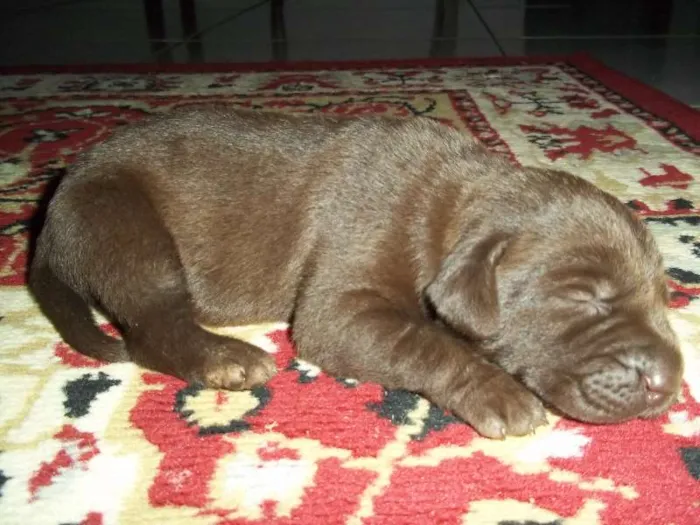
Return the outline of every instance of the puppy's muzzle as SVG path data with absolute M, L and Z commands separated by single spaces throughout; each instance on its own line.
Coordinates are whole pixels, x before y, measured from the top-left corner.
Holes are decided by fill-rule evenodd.
M 636 417 L 653 417 L 665 411 L 676 399 L 681 387 L 682 364 L 680 353 L 675 349 L 658 345 L 651 347 L 643 347 L 617 351 L 593 358 L 582 364 L 574 376 L 578 402 L 571 407 L 576 413 L 571 415 L 587 421 L 600 423 L 620 421 Z

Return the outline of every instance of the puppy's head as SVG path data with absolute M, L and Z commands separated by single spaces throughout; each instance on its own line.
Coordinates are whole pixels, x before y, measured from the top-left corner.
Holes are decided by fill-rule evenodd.
M 675 400 L 680 388 L 683 364 L 677 343 L 666 316 L 668 293 L 661 255 L 648 230 L 621 202 L 580 179 L 566 173 L 528 169 L 505 183 L 487 183 L 477 209 L 466 210 L 462 234 L 443 263 L 438 275 L 425 291 L 439 318 L 467 337 L 479 341 L 485 356 L 516 376 L 550 405 L 572 418 L 595 423 L 612 423 L 638 417 L 652 417 L 663 413 Z

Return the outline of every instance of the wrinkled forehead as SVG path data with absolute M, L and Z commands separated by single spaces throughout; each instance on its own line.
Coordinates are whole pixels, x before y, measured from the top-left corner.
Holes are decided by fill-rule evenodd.
M 611 235 L 583 231 L 576 235 L 560 237 L 535 233 L 523 235 L 512 243 L 503 257 L 504 270 L 512 269 L 530 273 L 531 278 L 562 285 L 579 286 L 583 285 L 596 286 L 599 293 L 605 295 L 633 288 L 665 286 L 666 280 L 662 258 L 655 244 L 647 244 L 645 237 Z
M 620 247 L 589 244 L 570 248 L 555 249 L 553 253 L 543 261 L 544 272 L 542 272 L 543 282 L 548 283 L 552 286 L 586 290 L 601 299 L 617 299 L 649 294 L 654 295 L 666 295 L 667 280 L 661 258 L 654 252 L 646 252 L 628 247 Z

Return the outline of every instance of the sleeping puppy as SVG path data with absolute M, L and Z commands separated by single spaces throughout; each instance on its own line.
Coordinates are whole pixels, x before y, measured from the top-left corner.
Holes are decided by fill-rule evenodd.
M 240 112 L 224 108 L 206 107 L 177 111 L 124 128 L 80 158 L 52 198 L 31 269 L 30 284 L 42 308 L 67 343 L 88 356 L 109 362 L 127 361 L 209 387 L 236 390 L 262 385 L 276 372 L 273 359 L 255 346 L 211 333 L 201 326 L 237 325 L 279 320 L 289 321 L 299 355 L 332 374 L 420 393 L 491 438 L 526 434 L 545 422 L 544 404 L 581 422 L 608 423 L 659 415 L 673 403 L 681 386 L 682 358 L 666 317 L 667 292 L 661 255 L 647 229 L 621 202 L 581 179 L 564 172 L 514 166 L 461 133 L 427 119 L 339 119 Z M 108 337 L 94 325 L 90 306 L 104 310 L 122 331 L 123 341 Z

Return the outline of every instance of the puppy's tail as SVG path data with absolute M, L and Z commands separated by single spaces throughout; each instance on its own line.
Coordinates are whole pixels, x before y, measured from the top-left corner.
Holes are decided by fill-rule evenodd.
M 95 322 L 89 305 L 80 295 L 61 280 L 55 273 L 48 262 L 38 255 L 31 267 L 29 278 L 29 286 L 35 297 L 42 311 L 51 322 L 67 344 L 84 355 L 101 361 L 112 362 L 122 362 L 130 360 L 124 343 L 103 333 L 98 327 Z

